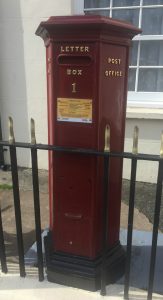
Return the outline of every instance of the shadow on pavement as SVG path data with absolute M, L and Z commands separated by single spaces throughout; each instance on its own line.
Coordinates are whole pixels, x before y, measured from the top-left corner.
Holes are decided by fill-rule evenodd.
M 133 246 L 132 249 L 131 271 L 130 276 L 130 287 L 134 287 L 140 289 L 147 290 L 148 288 L 149 272 L 150 264 L 151 246 Z M 162 273 L 163 275 L 163 246 L 158 246 L 157 249 L 157 253 L 155 270 L 154 285 L 154 290 L 153 288 L 154 293 L 163 294 Z M 118 281 L 119 285 L 124 283 L 124 277 Z

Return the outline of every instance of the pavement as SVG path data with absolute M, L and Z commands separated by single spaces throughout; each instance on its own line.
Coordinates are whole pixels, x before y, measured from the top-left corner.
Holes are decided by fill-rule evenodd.
M 42 300 L 49 299 L 54 300 L 52 299 L 61 300 L 100 300 L 104 299 L 115 300 L 123 300 L 123 285 L 117 284 L 107 286 L 107 295 L 104 297 L 100 295 L 100 291 L 95 292 L 91 292 L 70 287 L 62 286 L 58 284 L 48 282 L 45 278 L 45 282 L 40 282 L 36 279 L 35 270 L 29 268 L 29 274 L 27 278 L 20 278 L 18 274 L 2 275 L 0 273 L 0 299 L 3 300 Z M 130 300 L 146 300 L 147 294 L 145 291 L 134 288 L 130 289 Z M 163 299 L 161 295 L 153 294 L 153 300 L 158 300 Z
M 60 300 L 65 299 L 94 299 L 103 299 L 99 292 L 89 292 L 48 282 L 45 275 L 45 282 L 38 282 L 37 275 L 37 268 L 33 267 L 36 263 L 36 253 L 33 203 L 31 170 L 27 169 L 19 169 L 20 196 L 22 215 L 25 250 L 26 254 L 25 258 L 26 262 L 27 274 L 27 278 L 20 278 L 18 272 L 18 262 L 16 240 L 16 235 L 14 213 L 12 190 L 9 189 L 12 185 L 10 172 L 0 171 L 0 199 L 2 210 L 2 215 L 9 270 L 9 274 L 2 274 L 0 271 L 0 299 L 5 300 L 12 299 L 23 300 L 48 299 L 48 298 Z M 151 237 L 152 225 L 147 216 L 135 208 L 134 216 L 133 246 L 132 251 L 131 280 L 130 299 L 141 300 L 146 299 L 146 291 L 148 279 L 147 276 L 149 268 Z M 40 194 L 40 200 L 42 229 L 48 228 L 49 220 L 48 195 L 48 180 L 47 172 L 39 170 Z M 159 236 L 157 255 L 155 281 L 155 294 L 152 299 L 163 299 L 163 289 L 161 280 L 163 272 L 163 236 L 160 231 Z M 123 199 L 121 209 L 121 227 L 120 236 L 122 245 L 125 247 L 126 243 L 128 208 L 127 201 L 129 186 L 125 180 L 122 199 Z M 123 299 L 123 277 L 119 282 L 113 285 L 107 286 L 107 295 L 104 299 Z
M 4 275 L 0 274 L 0 299 L 3 300 L 42 300 L 49 299 L 54 300 L 52 299 L 61 300 L 103 300 L 101 299 L 118 300 L 123 299 L 123 286 L 120 284 L 116 284 L 107 286 L 107 295 L 104 297 L 100 295 L 100 291 L 95 292 L 91 292 L 70 287 L 62 286 L 58 284 L 48 282 L 45 278 L 45 282 L 39 282 L 36 277 L 35 271 L 31 267 L 28 271 L 28 277 L 24 278 L 20 278 L 17 274 Z M 146 300 L 147 293 L 141 289 L 132 288 L 130 291 L 130 300 Z M 163 299 L 161 295 L 153 294 L 153 300 L 158 300 Z

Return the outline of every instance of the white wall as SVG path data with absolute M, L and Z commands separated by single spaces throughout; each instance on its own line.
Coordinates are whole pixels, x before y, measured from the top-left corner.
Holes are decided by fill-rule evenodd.
M 1 0 L 0 3 L 0 87 L 0 111 L 2 119 L 2 130 L 4 139 L 8 139 L 8 133 L 7 122 L 8 116 L 12 116 L 14 121 L 15 136 L 17 141 L 24 141 L 26 142 L 30 140 L 29 124 L 31 116 L 36 120 L 36 133 L 38 142 L 47 143 L 47 110 L 45 56 L 45 49 L 43 41 L 40 37 L 36 36 L 35 32 L 40 22 L 46 20 L 53 15 L 70 15 L 72 12 L 71 0 Z M 30 166 L 30 158 L 29 151 L 23 152 L 19 150 L 18 161 L 20 166 Z M 43 152 L 39 159 L 39 164 L 40 168 L 47 168 L 47 153 Z
M 160 155 L 161 137 L 161 133 L 163 129 L 163 115 L 162 109 L 145 109 L 136 109 L 132 110 L 132 113 L 127 113 L 126 127 L 125 136 L 125 151 L 132 152 L 133 138 L 133 132 L 136 124 L 139 128 L 139 133 L 138 152 L 140 153 L 153 154 Z M 144 182 L 150 182 L 152 183 L 157 181 L 158 163 L 156 162 L 139 161 L 137 167 L 137 180 Z M 123 177 L 129 179 L 130 177 L 131 167 L 130 160 L 125 159 L 124 164 L 124 172 Z M 127 110 L 130 111 L 130 109 Z M 138 111 L 138 113 L 135 112 Z

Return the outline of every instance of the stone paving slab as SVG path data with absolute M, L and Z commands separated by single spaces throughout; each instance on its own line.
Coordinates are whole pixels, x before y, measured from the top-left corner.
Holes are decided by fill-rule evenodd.
M 21 190 L 24 191 L 32 191 L 32 172 L 30 168 L 18 168 L 19 185 Z M 39 184 L 40 192 L 44 193 L 48 193 L 48 171 L 46 170 L 39 170 Z M 12 182 L 11 171 L 6 171 L 0 170 L 0 185 L 7 185 L 12 186 Z
M 131 269 L 130 276 L 130 286 L 138 288 L 148 290 L 149 271 L 151 254 L 152 232 L 143 231 L 137 230 L 133 230 L 132 245 Z M 163 234 L 159 232 L 158 236 L 157 247 L 156 263 L 155 267 L 154 286 L 153 288 L 154 292 L 161 294 L 163 300 L 163 287 L 162 283 L 163 267 Z M 120 240 L 122 245 L 126 248 L 127 240 L 127 229 L 120 229 Z M 124 283 L 124 278 L 121 278 L 118 282 L 122 284 Z
M 63 286 L 58 284 L 48 282 L 46 278 L 43 282 L 39 282 L 36 276 L 36 269 L 30 268 L 27 271 L 27 278 L 20 278 L 16 270 L 15 269 L 15 273 L 7 274 L 2 274 L 0 271 L 0 299 L 5 300 L 43 300 L 48 299 L 55 300 L 100 300 L 104 299 L 113 300 L 123 300 L 123 285 L 117 284 L 107 286 L 107 295 L 104 297 L 100 295 L 100 291 L 95 292 L 91 292 L 83 290 L 70 287 Z M 146 300 L 147 295 L 146 291 L 138 289 L 132 288 L 130 290 L 130 300 Z M 157 294 L 153 294 L 153 300 L 158 300 L 163 299 L 161 295 Z M 10 268 L 14 269 L 16 267 L 11 265 Z
M 2 216 L 4 235 L 6 247 L 6 251 L 7 255 L 9 261 L 16 262 L 18 261 L 17 252 L 17 243 L 16 234 L 15 215 L 14 208 L 13 195 L 12 190 L 0 190 L 0 199 L 2 212 Z M 35 234 L 35 223 L 34 214 L 33 197 L 33 193 L 30 191 L 24 191 L 20 190 L 20 199 L 22 218 L 22 226 L 24 243 L 25 253 L 29 249 L 36 239 Z M 44 193 L 40 193 L 40 199 L 41 219 L 42 229 L 49 227 L 49 211 L 48 194 Z

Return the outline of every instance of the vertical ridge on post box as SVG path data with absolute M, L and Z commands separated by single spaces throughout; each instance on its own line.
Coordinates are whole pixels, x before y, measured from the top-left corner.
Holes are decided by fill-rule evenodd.
M 128 23 L 100 16 L 82 16 L 52 17 L 47 21 L 41 23 L 36 32 L 45 42 L 47 57 L 48 116 L 49 143 L 56 146 L 83 148 L 104 151 L 105 126 L 109 123 L 111 134 L 111 150 L 119 152 L 123 151 L 127 92 L 127 84 L 129 53 L 129 49 L 133 36 L 140 33 L 139 29 Z M 48 236 L 45 240 L 46 257 L 48 280 L 68 285 L 79 287 L 90 290 L 97 290 L 100 286 L 100 269 L 103 241 L 103 158 L 89 155 L 57 153 L 49 151 L 49 186 L 50 208 L 50 228 Z M 122 175 L 122 160 L 118 158 L 111 158 L 110 162 L 108 198 L 109 202 L 108 213 L 109 217 L 108 228 L 108 243 L 107 262 L 111 260 L 112 264 L 107 269 L 108 278 L 107 282 L 115 280 L 123 274 L 124 264 L 124 251 L 119 242 L 120 211 Z

